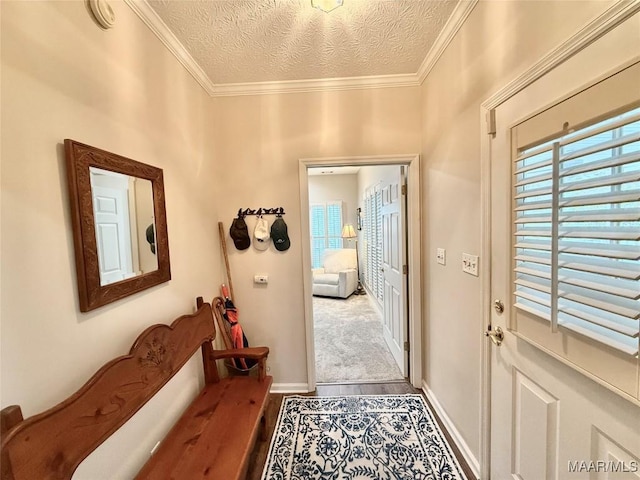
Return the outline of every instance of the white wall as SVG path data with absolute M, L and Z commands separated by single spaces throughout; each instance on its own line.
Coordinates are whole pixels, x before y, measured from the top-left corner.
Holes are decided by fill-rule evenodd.
M 423 183 L 423 244 L 426 327 L 424 331 L 424 376 L 426 382 L 472 454 L 478 459 L 480 431 L 479 411 L 480 399 L 480 364 L 483 326 L 480 307 L 481 295 L 479 278 L 467 275 L 461 271 L 461 253 L 480 254 L 480 142 L 482 125 L 479 118 L 480 104 L 493 93 L 607 8 L 611 2 L 594 1 L 590 2 L 523 1 L 511 2 L 488 1 L 479 3 L 422 85 L 423 121 L 422 125 Z M 443 266 L 436 263 L 435 254 L 437 247 L 446 248 L 447 264 Z
M 128 351 L 136 336 L 151 323 L 168 323 L 181 314 L 193 311 L 195 295 L 211 297 L 222 280 L 217 241 L 215 183 L 217 164 L 211 155 L 210 130 L 215 128 L 210 98 L 124 2 L 111 1 L 118 22 L 110 32 L 99 29 L 89 15 L 85 2 L 1 2 L 1 172 L 1 405 L 20 404 L 27 417 L 59 402 L 74 392 L 105 362 Z M 72 138 L 164 169 L 172 281 L 88 313 L 79 313 L 63 147 L 64 138 Z M 197 389 L 199 366 L 196 360 L 174 381 L 169 393 L 145 415 L 144 411 L 113 444 L 100 467 L 96 461 L 84 466 L 85 478 L 129 478 L 176 415 Z
M 357 174 L 334 174 L 330 175 L 310 175 L 308 180 L 309 196 L 309 203 L 320 203 L 334 201 L 343 201 L 343 226 L 350 223 L 356 230 L 356 210 L 358 206 L 358 191 Z M 344 248 L 355 248 L 354 240 L 343 240 Z
M 244 328 L 252 345 L 265 344 L 271 348 L 269 365 L 276 384 L 303 389 L 307 383 L 303 286 L 303 275 L 309 274 L 302 261 L 298 165 L 300 158 L 377 155 L 417 152 L 420 147 L 420 88 L 407 88 L 237 97 L 215 99 L 215 113 L 219 127 L 210 129 L 215 141 L 216 157 L 225 165 L 215 184 L 219 189 L 218 201 L 227 231 L 239 207 L 284 206 L 292 247 L 286 252 L 269 251 L 259 252 L 252 248 L 242 252 L 230 247 L 230 260 L 236 297 Z M 252 284 L 255 273 L 269 273 L 269 283 L 266 287 Z

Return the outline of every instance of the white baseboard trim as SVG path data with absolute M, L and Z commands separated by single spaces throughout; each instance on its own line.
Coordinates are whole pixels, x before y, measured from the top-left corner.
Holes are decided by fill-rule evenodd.
M 436 413 L 450 435 L 477 479 L 480 479 L 480 468 L 478 459 L 473 454 L 471 450 L 454 424 L 438 401 L 435 395 L 428 386 L 426 382 L 423 380 L 422 385 L 422 389 L 427 398 L 436 412 Z
M 281 394 L 288 393 L 309 393 L 308 383 L 275 383 L 271 385 L 270 393 L 277 393 Z

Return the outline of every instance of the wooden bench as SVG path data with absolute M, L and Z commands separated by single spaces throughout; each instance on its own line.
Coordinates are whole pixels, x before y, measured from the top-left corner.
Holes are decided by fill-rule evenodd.
M 197 313 L 179 317 L 170 326 L 161 324 L 149 327 L 136 339 L 128 354 L 114 359 L 103 366 L 76 393 L 47 411 L 23 420 L 19 405 L 2 409 L 1 479 L 23 480 L 70 479 L 78 464 L 120 427 L 168 382 L 200 347 L 202 353 L 205 384 L 201 391 L 171 429 L 154 454 L 138 473 L 137 479 L 239 479 L 245 477 L 251 452 L 258 436 L 265 437 L 265 414 L 272 378 L 266 375 L 266 360 L 269 350 L 265 347 L 230 350 L 215 350 L 212 345 L 216 332 L 211 306 L 199 297 Z M 259 362 L 258 375 L 220 378 L 215 361 L 231 357 L 253 358 Z

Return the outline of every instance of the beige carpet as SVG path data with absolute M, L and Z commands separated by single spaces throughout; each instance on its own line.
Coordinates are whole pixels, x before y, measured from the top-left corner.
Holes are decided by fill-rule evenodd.
M 381 315 L 371 303 L 368 295 L 353 295 L 347 299 L 339 299 L 319 297 L 313 297 L 316 368 L 316 379 L 318 383 L 363 382 L 374 382 L 404 379 L 383 338 Z

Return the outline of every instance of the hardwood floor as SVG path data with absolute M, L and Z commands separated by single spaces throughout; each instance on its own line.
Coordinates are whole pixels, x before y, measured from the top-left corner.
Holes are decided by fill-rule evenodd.
M 391 383 L 368 383 L 346 384 L 317 385 L 316 391 L 305 395 L 314 396 L 363 395 L 384 395 L 423 394 L 421 390 L 416 389 L 407 382 L 393 382 Z M 268 452 L 281 404 L 285 394 L 271 394 L 267 411 L 267 441 L 262 442 L 258 441 L 253 453 L 246 479 L 251 480 L 260 480 Z M 450 446 L 461 465 L 466 478 L 470 480 L 475 478 L 469 467 L 436 414 L 431 407 L 431 411 L 445 435 Z

